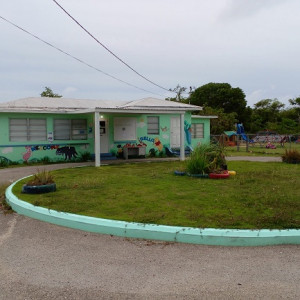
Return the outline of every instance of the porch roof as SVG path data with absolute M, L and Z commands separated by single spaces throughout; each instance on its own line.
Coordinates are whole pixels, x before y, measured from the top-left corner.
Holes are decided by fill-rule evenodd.
M 15 112 L 22 113 L 26 112 L 37 113 L 66 113 L 64 114 L 98 112 L 125 113 L 167 113 L 191 111 L 198 111 L 203 109 L 198 106 L 154 98 L 146 98 L 134 101 L 116 100 L 98 100 L 80 99 L 58 98 L 36 97 L 30 97 L 3 103 L 0 103 L 0 112 Z

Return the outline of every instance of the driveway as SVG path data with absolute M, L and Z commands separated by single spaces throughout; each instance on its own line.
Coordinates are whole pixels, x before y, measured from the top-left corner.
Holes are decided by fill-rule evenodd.
M 107 235 L 94 234 L 62 227 L 31 219 L 15 214 L 6 215 L 0 214 L 0 299 L 52 299 L 189 299 L 300 299 L 300 247 L 292 245 L 265 247 L 224 247 L 195 245 L 126 239 Z
M 95 234 L 58 226 L 14 214 L 3 215 L 0 211 L 0 299 L 46 299 L 147 299 L 300 299 L 300 246 L 291 245 L 260 247 L 226 247 L 195 245 L 128 239 L 106 235 Z M 13 174 L 16 177 L 21 177 L 33 171 L 26 167 Z M 1 178 L 4 173 L 1 169 Z

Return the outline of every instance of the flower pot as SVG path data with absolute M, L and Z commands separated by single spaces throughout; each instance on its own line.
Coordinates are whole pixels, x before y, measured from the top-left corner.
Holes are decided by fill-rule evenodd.
M 175 175 L 180 176 L 184 176 L 186 173 L 184 171 L 180 171 L 176 170 L 174 172 Z
M 209 178 L 214 179 L 225 179 L 229 177 L 230 175 L 228 171 L 224 171 L 221 173 L 211 173 L 209 174 Z
M 22 189 L 22 193 L 35 194 L 47 193 L 56 191 L 56 184 L 54 183 L 50 183 L 52 184 L 40 185 L 33 186 L 27 185 L 23 185 Z
M 192 174 L 188 173 L 187 175 L 191 177 L 200 178 L 209 178 L 209 175 L 207 174 Z

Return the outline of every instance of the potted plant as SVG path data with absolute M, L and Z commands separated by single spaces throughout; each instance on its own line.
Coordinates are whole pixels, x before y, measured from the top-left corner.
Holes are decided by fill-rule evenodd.
M 52 192 L 56 191 L 56 183 L 54 182 L 54 178 L 52 174 L 44 169 L 45 170 L 39 171 L 33 175 L 33 179 L 32 179 L 26 183 L 28 184 L 23 185 L 22 189 L 22 193 L 36 194 Z
M 186 166 L 189 176 L 196 177 L 208 178 L 210 173 L 221 173 L 227 169 L 224 151 L 223 147 L 217 144 L 203 144 L 196 147 L 192 153 L 190 158 L 191 159 L 187 160 Z

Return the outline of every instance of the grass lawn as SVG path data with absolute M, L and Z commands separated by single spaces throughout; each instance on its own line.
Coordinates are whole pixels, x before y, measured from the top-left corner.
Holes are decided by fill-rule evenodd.
M 171 162 L 159 162 L 103 166 L 99 168 L 89 167 L 52 171 L 58 188 L 55 193 L 36 195 L 21 194 L 21 187 L 28 179 L 15 185 L 13 192 L 20 198 L 33 204 L 61 211 L 97 217 L 136 222 L 181 226 L 201 227 L 254 229 L 269 228 L 273 229 L 300 228 L 300 165 L 294 165 L 282 163 L 237 162 L 228 162 L 229 169 L 237 171 L 237 176 L 224 180 L 200 179 L 183 176 L 175 176 L 172 172 L 184 163 L 177 161 Z
M 226 156 L 282 156 L 285 152 L 286 150 L 293 149 L 300 151 L 300 144 L 292 143 L 285 143 L 285 145 L 283 148 L 279 143 L 275 143 L 276 149 L 267 149 L 264 144 L 262 147 L 257 143 L 253 145 L 249 144 L 249 150 L 247 153 L 245 144 L 241 144 L 240 151 L 237 151 L 237 147 L 236 146 L 232 147 L 226 147 Z

